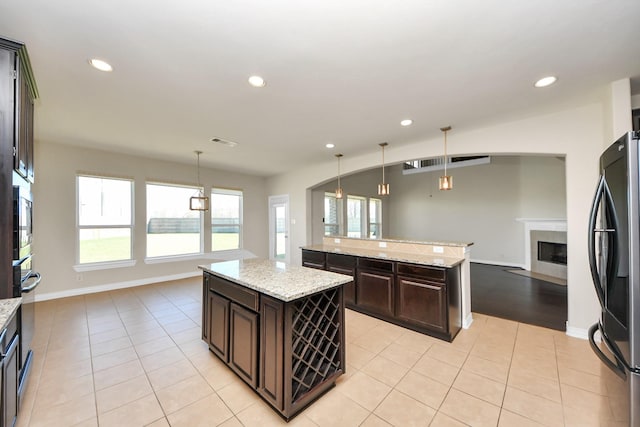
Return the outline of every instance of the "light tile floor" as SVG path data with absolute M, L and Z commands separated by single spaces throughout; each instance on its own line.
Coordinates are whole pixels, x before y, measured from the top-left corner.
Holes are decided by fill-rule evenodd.
M 560 426 L 619 425 L 625 410 L 614 397 L 621 384 L 610 377 L 585 340 L 571 338 L 560 332 L 476 314 L 471 328 L 462 331 L 451 344 L 348 310 L 346 317 L 347 373 L 338 379 L 338 385 L 289 423 L 293 426 L 485 426 Z M 281 418 L 210 352 L 200 337 L 201 309 L 201 280 L 191 279 L 38 303 L 33 368 L 17 426 L 258 426 L 283 425 Z

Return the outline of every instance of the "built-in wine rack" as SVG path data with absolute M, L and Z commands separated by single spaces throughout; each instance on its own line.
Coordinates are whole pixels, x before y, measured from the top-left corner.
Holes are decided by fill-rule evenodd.
M 342 368 L 341 363 L 341 336 L 340 336 L 342 317 L 340 302 L 340 294 L 341 288 L 335 288 L 295 302 L 292 308 L 292 398 L 293 402 L 302 397 L 309 391 Z

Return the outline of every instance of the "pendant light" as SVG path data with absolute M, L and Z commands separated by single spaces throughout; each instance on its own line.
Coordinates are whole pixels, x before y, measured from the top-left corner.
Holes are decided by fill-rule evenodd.
M 335 191 L 335 195 L 336 199 L 342 199 L 343 197 L 343 190 L 340 184 L 340 160 L 343 155 L 341 154 L 336 154 L 335 157 L 337 157 L 338 161 L 338 176 L 337 181 L 338 179 L 338 185 Z
M 390 193 L 389 183 L 385 183 L 385 168 L 384 155 L 384 151 L 385 147 L 389 144 L 386 142 L 385 142 L 378 144 L 381 146 L 382 150 L 382 183 L 378 185 L 378 195 L 382 196 L 391 194 Z
M 191 197 L 189 209 L 193 211 L 209 211 L 209 198 L 205 196 L 200 184 L 200 175 L 199 171 L 200 163 L 200 156 L 202 153 L 202 151 L 193 151 L 197 156 L 197 180 L 198 190 L 197 195 Z
M 447 165 L 448 161 L 447 156 L 447 131 L 451 130 L 451 126 L 447 126 L 440 129 L 444 134 L 444 175 L 439 177 L 439 190 L 451 190 L 453 186 L 452 176 L 447 175 Z

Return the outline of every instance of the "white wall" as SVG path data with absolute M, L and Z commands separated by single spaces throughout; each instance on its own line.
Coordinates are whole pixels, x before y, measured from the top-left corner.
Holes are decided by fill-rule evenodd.
M 568 229 L 568 244 L 570 248 L 568 263 L 568 326 L 583 331 L 598 319 L 599 310 L 589 272 L 587 252 L 587 224 L 590 205 L 598 174 L 598 160 L 603 147 L 607 145 L 604 128 L 606 108 L 605 102 L 586 105 L 563 111 L 473 130 L 456 131 L 455 125 L 449 136 L 448 149 L 451 155 L 467 155 L 491 153 L 514 154 L 552 154 L 566 156 L 566 194 Z M 326 162 L 268 179 L 267 188 L 269 194 L 290 194 L 291 218 L 297 220 L 290 230 L 293 263 L 300 263 L 300 252 L 299 247 L 311 242 L 311 188 L 334 177 L 336 170 L 333 156 L 328 153 Z M 388 164 L 399 163 L 409 159 L 433 157 L 441 154 L 442 144 L 441 137 L 399 147 L 393 145 L 393 140 L 385 154 Z M 345 174 L 373 167 L 380 163 L 380 152 L 372 151 L 356 157 L 345 157 L 341 167 Z M 457 190 L 461 186 L 456 182 Z
M 35 150 L 37 174 L 33 188 L 34 206 L 34 266 L 44 277 L 38 289 L 39 295 L 60 296 L 82 293 L 88 288 L 96 288 L 147 283 L 167 278 L 198 274 L 197 265 L 207 263 L 205 259 L 153 264 L 145 264 L 146 220 L 145 180 L 190 184 L 195 184 L 195 165 L 180 164 L 75 147 L 47 142 L 37 142 Z M 76 249 L 76 176 L 78 172 L 130 177 L 134 178 L 135 211 L 134 250 L 133 255 L 137 263 L 132 267 L 82 272 L 80 282 L 78 274 L 74 269 Z M 267 202 L 264 178 L 208 169 L 201 167 L 200 180 L 207 193 L 212 186 L 242 189 L 244 209 L 244 248 L 262 257 L 266 257 L 268 244 L 267 221 Z M 210 247 L 210 221 L 205 219 L 205 247 Z
M 443 171 L 402 175 L 402 165 L 393 166 L 389 174 L 389 180 L 394 189 L 389 198 L 389 208 L 383 213 L 388 223 L 389 236 L 414 240 L 437 241 L 473 242 L 470 260 L 505 265 L 524 266 L 524 224 L 515 218 L 566 218 L 566 212 L 564 159 L 551 156 L 493 156 L 489 164 L 450 169 L 447 173 L 453 176 L 454 187 L 453 191 L 439 191 L 438 180 Z

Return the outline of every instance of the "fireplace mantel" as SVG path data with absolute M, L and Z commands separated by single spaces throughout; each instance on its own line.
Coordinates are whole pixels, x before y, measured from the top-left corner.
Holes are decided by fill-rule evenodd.
M 516 218 L 516 221 L 524 223 L 524 231 L 525 259 L 524 268 L 529 271 L 531 270 L 531 231 L 550 231 L 567 232 L 567 219 L 551 218 Z

